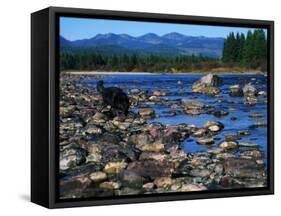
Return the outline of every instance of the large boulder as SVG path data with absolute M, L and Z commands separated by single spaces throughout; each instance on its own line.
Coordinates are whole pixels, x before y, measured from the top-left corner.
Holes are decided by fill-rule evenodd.
M 210 74 L 203 76 L 202 78 L 194 83 L 192 87 L 192 91 L 197 93 L 201 93 L 212 96 L 218 95 L 220 93 L 220 89 L 218 87 L 222 85 L 223 83 L 222 79 L 216 75 Z
M 200 80 L 193 84 L 201 84 L 212 87 L 218 87 L 222 85 L 223 83 L 222 79 L 216 75 L 212 74 L 208 74 L 208 75 L 203 76 Z
M 257 93 L 257 90 L 255 86 L 254 86 L 250 83 L 246 84 L 245 84 L 243 88 L 243 93 L 245 97 L 255 97 Z

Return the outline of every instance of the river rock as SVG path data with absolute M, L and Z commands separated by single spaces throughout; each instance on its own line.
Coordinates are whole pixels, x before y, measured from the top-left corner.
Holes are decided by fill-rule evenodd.
M 214 143 L 214 139 L 211 137 L 200 137 L 202 138 L 198 138 L 197 141 L 198 144 L 207 145 L 215 144 Z
M 198 191 L 202 191 L 207 190 L 207 187 L 203 186 L 205 185 L 191 184 L 184 184 L 180 189 L 181 192 L 185 192 Z
M 258 148 L 258 144 L 254 143 L 246 142 L 239 142 L 239 146 L 241 147 L 254 148 Z
M 214 171 L 216 174 L 221 175 L 223 173 L 224 169 L 223 165 L 219 163 L 218 162 L 215 166 Z
M 71 117 L 72 113 L 75 111 L 75 106 L 70 106 L 64 107 L 60 106 L 59 113 L 60 111 L 60 117 L 67 118 L 67 117 Z
M 162 161 L 167 158 L 167 155 L 163 153 L 157 152 L 142 152 L 139 158 L 139 160 L 147 160 L 151 159 L 155 160 Z
M 120 176 L 123 185 L 128 187 L 137 188 L 141 188 L 145 181 L 145 178 L 144 178 L 136 173 L 135 172 L 131 172 L 131 171 L 126 170 L 121 173 L 121 178 Z
M 216 117 L 220 117 L 227 116 L 229 113 L 226 111 L 221 110 L 217 110 L 213 112 L 213 115 Z
M 158 97 L 154 95 L 152 96 L 150 96 L 149 99 L 151 101 L 157 101 L 158 99 Z
M 263 153 L 257 150 L 252 150 L 250 151 L 245 151 L 240 154 L 241 157 L 246 158 L 252 158 L 257 159 L 262 158 L 263 154 Z
M 91 184 L 91 181 L 88 176 L 83 175 L 81 176 L 80 176 L 64 180 L 60 180 L 59 183 L 60 192 L 60 196 L 64 197 L 73 198 L 68 196 L 81 196 L 82 192 Z
M 114 162 L 127 161 L 129 157 L 135 158 L 135 155 L 132 154 L 132 149 L 124 148 L 120 147 L 120 145 L 112 144 L 104 144 L 104 146 L 102 149 L 102 159 L 106 161 Z
M 110 182 L 104 182 L 99 185 L 100 188 L 105 189 L 112 190 L 116 190 L 120 188 L 121 186 L 122 185 L 118 182 L 114 182 L 108 181 Z
M 224 165 L 224 169 L 226 173 L 227 174 L 234 177 L 243 178 L 258 178 L 262 177 L 263 173 L 263 171 L 261 168 L 261 166 L 257 164 L 254 160 L 246 159 L 236 159 L 232 158 L 234 159 L 229 159 L 225 161 Z
M 205 106 L 201 101 L 195 100 L 190 100 L 184 99 L 183 98 L 182 103 L 184 106 L 184 110 L 186 114 L 194 115 L 198 115 L 201 114 L 202 110 Z
M 151 108 L 143 108 L 139 109 L 139 112 L 140 116 L 145 117 L 151 117 L 155 115 L 155 113 L 153 109 Z
M 230 96 L 233 97 L 243 97 L 243 92 L 242 87 L 238 84 L 234 85 L 233 85 L 229 87 L 230 92 L 229 93 Z
M 252 113 L 248 116 L 251 118 L 261 118 L 265 116 L 261 113 L 258 113 L 254 112 L 256 113 Z
M 221 177 L 219 181 L 219 183 L 222 187 L 226 188 L 230 188 L 233 187 L 234 182 L 234 178 L 228 175 L 225 175 Z
M 96 183 L 96 182 L 100 182 L 106 180 L 107 178 L 107 177 L 106 173 L 99 171 L 100 172 L 95 172 L 90 174 L 89 177 L 92 181 Z
M 220 89 L 216 87 L 211 87 L 205 86 L 207 87 L 201 87 L 193 88 L 193 92 L 198 93 L 207 94 L 205 95 L 211 96 L 215 96 L 219 94 L 220 94 Z
M 115 191 L 114 195 L 118 196 L 129 195 L 134 195 L 141 194 L 142 192 L 141 190 L 137 188 L 123 187 L 118 190 L 115 190 Z
M 148 190 L 149 191 L 153 189 L 155 185 L 154 184 L 153 182 L 149 182 L 145 184 L 141 187 L 145 190 Z
M 188 108 L 191 109 L 203 109 L 205 105 L 204 104 L 203 102 L 197 100 L 183 99 L 182 100 L 182 104 L 185 105 L 183 106 Z
M 74 168 L 74 167 L 82 164 L 86 162 L 86 158 L 87 154 L 85 150 L 81 148 L 68 148 L 61 152 L 60 153 L 60 170 L 66 170 L 70 168 Z
M 152 144 L 147 144 L 142 146 L 141 149 L 143 151 L 149 151 L 156 152 L 163 151 L 165 148 L 164 144 L 160 143 L 154 143 Z
M 250 128 L 254 128 L 263 127 L 267 127 L 267 122 L 256 122 L 255 124 L 250 126 Z
M 175 182 L 171 185 L 170 190 L 176 192 L 180 191 L 180 190 L 182 186 L 182 182 Z
M 177 83 L 178 85 L 182 85 L 184 83 L 180 80 L 178 80 Z
M 128 121 L 124 122 L 116 120 L 113 120 L 112 122 L 114 125 L 115 126 L 121 130 L 126 130 L 131 126 L 131 122 Z M 128 120 L 130 120 L 129 118 Z M 133 121 L 132 119 L 131 121 Z
M 96 135 L 104 133 L 103 132 L 103 130 L 101 128 L 94 125 L 89 125 L 86 130 L 85 133 L 88 134 L 92 134 Z
M 224 126 L 221 122 L 213 121 L 209 121 L 205 123 L 203 127 L 206 129 L 207 129 L 212 132 L 217 132 L 221 131 L 224 127 Z
M 175 143 L 176 145 L 180 142 L 181 136 L 177 127 L 171 126 L 167 126 L 165 130 L 164 128 L 163 134 L 160 138 L 159 142 L 166 144 L 167 149 L 170 146 L 174 146 Z M 187 134 L 185 134 L 185 137 L 189 135 Z
M 96 112 L 92 119 L 96 122 L 106 122 L 104 121 L 108 120 L 107 116 L 104 114 L 100 112 Z
M 189 174 L 190 176 L 199 177 L 208 177 L 211 173 L 212 172 L 208 169 L 200 169 L 194 168 L 196 169 L 192 169 Z
M 160 96 L 166 96 L 166 92 L 160 91 L 161 90 L 157 90 L 153 92 L 153 96 L 154 95 L 159 97 Z
M 237 134 L 240 136 L 246 136 L 250 135 L 250 131 L 248 130 L 238 130 Z
M 201 113 L 201 111 L 197 109 L 191 109 L 185 108 L 184 110 L 186 114 L 191 115 L 200 115 Z
M 194 131 L 193 130 L 192 136 L 197 137 L 201 137 L 207 134 L 208 130 L 207 132 L 207 129 L 203 128 L 200 128 L 198 129 Z
M 236 156 L 234 154 L 226 152 L 224 152 L 216 154 L 216 158 L 220 160 L 225 160 L 230 158 L 234 158 Z
M 221 143 L 220 142 L 219 147 L 224 149 L 227 150 L 232 150 L 237 148 L 238 146 L 238 142 L 232 141 L 225 141 Z
M 252 97 L 249 96 L 245 97 L 244 103 L 250 105 L 255 105 L 257 102 L 257 98 L 252 96 L 250 96 Z
M 265 91 L 260 91 L 259 93 L 258 91 L 258 96 L 265 97 L 267 97 L 267 92 Z
M 142 149 L 143 146 L 151 144 L 155 141 L 154 140 L 151 134 L 147 132 L 141 132 L 143 133 L 135 134 L 134 134 L 129 137 L 127 142 L 129 146 L 134 146 L 139 149 Z
M 205 165 L 210 163 L 211 161 L 212 160 L 208 157 L 204 156 L 196 156 L 198 157 L 194 157 L 190 162 L 191 165 L 195 167 L 201 166 L 205 166 Z
M 154 183 L 157 187 L 158 188 L 167 188 L 171 186 L 172 184 L 172 179 L 169 177 L 158 177 L 160 178 L 156 178 L 154 181 Z
M 103 171 L 106 173 L 111 174 L 115 174 L 119 173 L 126 168 L 127 164 L 128 163 L 122 162 L 110 162 L 106 164 Z
M 71 167 L 77 166 L 76 165 L 77 156 L 75 155 L 70 155 L 66 157 L 60 159 L 60 170 L 66 170 L 70 168 Z
M 169 151 L 169 156 L 168 156 L 170 161 L 179 162 L 180 162 L 186 159 L 187 157 L 187 155 L 185 151 L 180 149 L 173 149 Z
M 134 172 L 146 178 L 149 178 L 154 179 L 158 177 L 170 177 L 175 168 L 173 163 L 172 163 L 168 161 L 164 161 L 149 160 L 145 160 L 141 161 L 134 161 L 128 164 L 127 170 Z
M 172 109 L 176 109 L 180 106 L 177 104 L 171 104 L 170 107 Z
M 130 93 L 135 94 L 136 94 L 140 93 L 140 89 L 134 88 L 135 89 L 131 89 L 130 92 Z
M 228 141 L 235 141 L 241 138 L 240 137 L 240 136 L 236 134 L 225 134 L 224 137 L 225 135 L 225 140 Z

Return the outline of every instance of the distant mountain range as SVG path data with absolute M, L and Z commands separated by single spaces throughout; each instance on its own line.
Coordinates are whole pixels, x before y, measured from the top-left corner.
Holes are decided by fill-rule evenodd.
M 153 33 L 149 33 L 138 37 L 134 37 L 127 34 L 115 34 L 111 33 L 105 34 L 98 34 L 92 38 L 70 41 L 61 36 L 60 39 L 60 45 L 62 50 L 94 50 L 97 52 L 104 54 L 118 54 L 129 53 L 127 54 L 135 53 L 148 54 L 175 55 L 183 54 L 192 55 L 190 54 L 217 57 L 221 57 L 224 42 L 224 38 L 220 37 L 189 36 L 181 34 L 174 32 L 159 36 Z

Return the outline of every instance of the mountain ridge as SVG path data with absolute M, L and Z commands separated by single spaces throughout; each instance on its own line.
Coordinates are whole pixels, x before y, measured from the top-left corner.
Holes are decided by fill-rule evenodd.
M 114 46 L 119 47 L 130 50 L 137 53 L 156 53 L 161 54 L 161 50 L 170 50 L 171 55 L 188 54 L 200 55 L 217 57 L 221 57 L 224 42 L 224 38 L 220 37 L 192 36 L 181 34 L 176 32 L 172 32 L 160 36 L 154 33 L 149 33 L 139 36 L 135 37 L 127 34 L 116 34 L 112 33 L 102 34 L 98 34 L 90 38 L 71 41 L 60 35 L 60 42 L 61 48 L 70 48 L 74 49 L 76 48 L 85 49 L 103 46 Z M 165 53 L 169 55 L 169 52 Z

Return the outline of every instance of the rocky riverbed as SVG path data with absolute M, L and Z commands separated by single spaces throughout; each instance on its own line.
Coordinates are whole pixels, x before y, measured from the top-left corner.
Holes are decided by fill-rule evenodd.
M 213 190 L 243 188 L 262 187 L 266 186 L 267 176 L 265 153 L 259 144 L 252 142 L 245 142 L 242 137 L 249 137 L 255 128 L 266 128 L 266 121 L 258 121 L 264 118 L 264 114 L 259 112 L 250 112 L 247 117 L 254 122 L 249 128 L 230 133 L 225 130 L 224 118 L 229 118 L 234 123 L 239 116 L 231 116 L 238 98 L 243 106 L 255 107 L 259 104 L 266 104 L 266 91 L 260 91 L 251 83 L 236 82 L 237 84 L 228 86 L 226 92 L 232 100 L 221 97 L 223 89 L 222 87 L 224 80 L 218 76 L 210 75 L 203 76 L 190 86 L 185 86 L 181 80 L 177 81 L 179 96 L 183 88 L 190 88 L 193 94 L 187 98 L 175 98 L 166 88 L 150 91 L 131 87 L 126 89 L 130 99 L 131 106 L 128 116 L 114 116 L 109 107 L 103 107 L 102 97 L 87 80 L 106 80 L 109 76 L 93 75 L 78 75 L 62 74 L 60 80 L 60 162 L 59 169 L 60 198 L 81 198 L 143 194 Z M 161 115 L 173 118 L 177 116 L 192 116 L 194 120 L 207 115 L 221 120 L 207 120 L 200 126 L 193 123 L 167 124 L 161 121 Z M 226 102 L 230 105 L 227 110 L 210 103 L 198 99 L 195 95 L 201 95 L 211 100 Z M 189 143 L 194 142 L 199 146 L 205 146 L 204 150 L 190 151 L 186 147 Z M 160 115 L 155 107 L 166 107 Z

